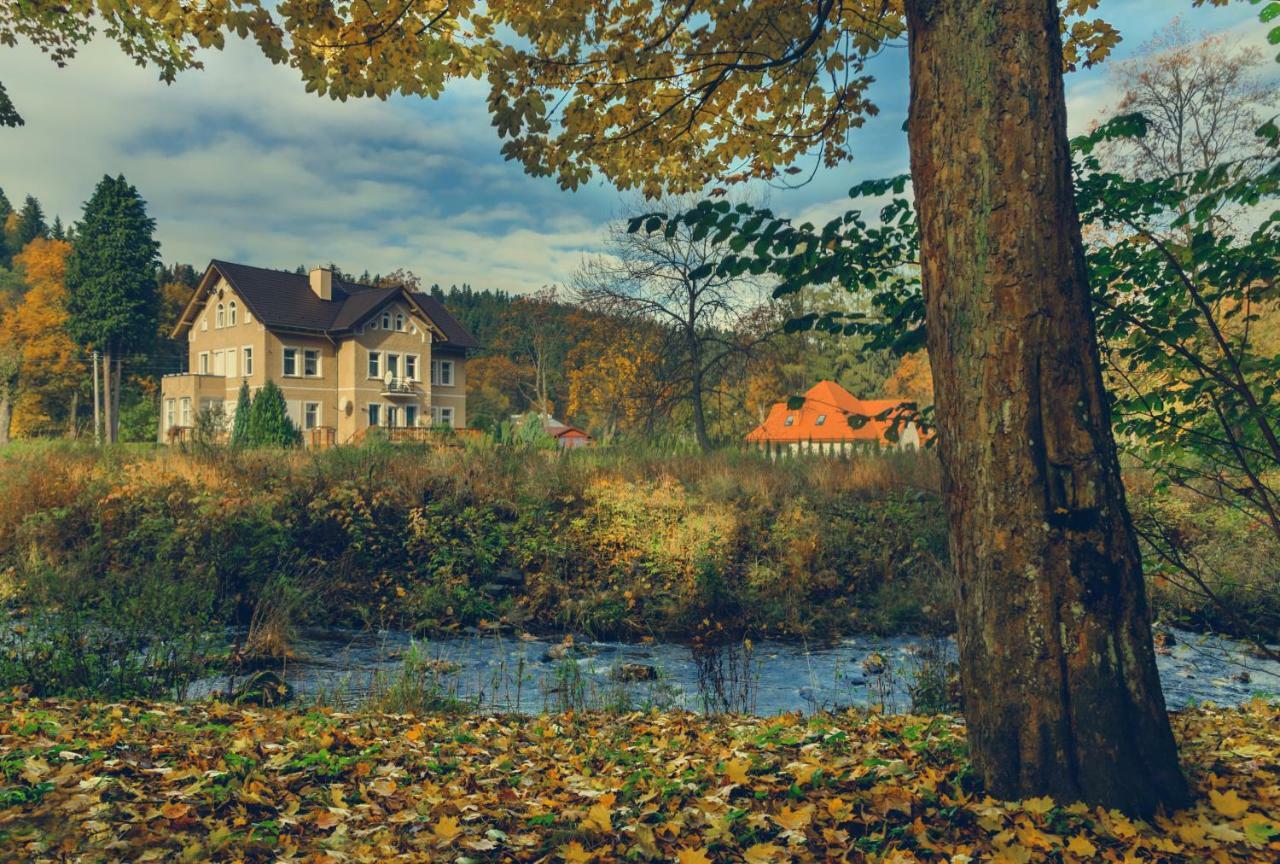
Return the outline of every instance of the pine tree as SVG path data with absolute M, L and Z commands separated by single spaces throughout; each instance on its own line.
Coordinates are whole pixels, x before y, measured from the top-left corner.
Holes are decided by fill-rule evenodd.
M 0 191 L 0 267 L 8 268 L 12 266 L 12 256 L 14 252 L 9 242 L 5 228 L 13 211 L 11 204 L 1 188 Z
M 30 242 L 38 237 L 44 238 L 48 236 L 48 227 L 39 201 L 33 195 L 28 195 L 25 200 L 23 208 L 20 212 L 16 233 L 13 252 L 18 253 Z
M 301 434 L 289 419 L 283 393 L 274 382 L 270 381 L 254 396 L 249 412 L 249 419 L 243 435 L 245 447 L 292 447 L 301 444 Z
M 63 240 L 67 239 L 65 230 L 60 216 L 55 215 L 55 218 L 49 235 L 52 239 L 59 240 Z
M 247 446 L 247 434 L 249 426 L 252 408 L 252 401 L 247 379 L 242 384 L 238 395 L 230 439 L 230 445 L 234 450 Z
M 124 357 L 149 346 L 155 338 L 159 300 L 154 276 L 159 247 L 153 236 L 156 223 L 146 214 L 146 203 L 122 175 L 114 178 L 104 175 L 86 206 L 67 265 L 66 280 L 68 295 L 68 331 L 78 344 L 102 351 L 106 440 L 113 444 L 118 436 L 119 391 Z

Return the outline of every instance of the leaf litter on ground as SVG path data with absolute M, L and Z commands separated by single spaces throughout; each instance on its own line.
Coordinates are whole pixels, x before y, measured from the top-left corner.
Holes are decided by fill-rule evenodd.
M 1280 862 L 1280 706 L 1259 700 L 1237 710 L 1205 706 L 1173 715 L 1186 769 L 1198 794 L 1192 808 L 1143 822 L 1103 809 L 1039 798 L 1010 803 L 983 795 L 967 767 L 964 725 L 958 718 L 864 714 L 711 718 L 687 713 L 575 714 L 527 717 L 418 717 L 297 708 L 259 709 L 218 704 L 103 703 L 16 699 L 0 704 L 0 861 L 276 861 L 314 864 L 399 861 L 481 862 L 740 861 L 756 864 L 797 861 L 942 862 Z

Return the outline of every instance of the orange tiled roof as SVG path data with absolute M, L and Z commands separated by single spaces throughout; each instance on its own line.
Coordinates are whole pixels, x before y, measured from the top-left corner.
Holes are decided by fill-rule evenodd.
M 748 442 L 821 442 L 886 441 L 884 433 L 891 425 L 891 419 L 877 420 L 873 418 L 857 429 L 850 427 L 847 417 L 851 415 L 873 417 L 902 405 L 902 401 L 893 399 L 865 400 L 857 399 L 833 381 L 822 381 L 810 388 L 804 395 L 804 403 L 799 410 L 790 410 L 786 401 L 775 403 L 764 422 L 746 436 Z

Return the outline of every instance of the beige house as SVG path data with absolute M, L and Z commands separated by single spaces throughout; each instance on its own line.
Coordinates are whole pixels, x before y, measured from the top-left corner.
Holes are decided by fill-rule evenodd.
M 372 287 L 343 281 L 330 269 L 315 269 L 305 275 L 212 260 L 173 333 L 173 338 L 188 338 L 190 372 L 163 377 L 159 439 L 172 442 L 193 426 L 198 412 L 220 405 L 231 422 L 242 381 L 255 393 L 270 379 L 282 389 L 289 414 L 308 444 L 345 443 L 362 436 L 369 427 L 466 427 L 466 353 L 479 344 L 435 297 L 400 287 Z

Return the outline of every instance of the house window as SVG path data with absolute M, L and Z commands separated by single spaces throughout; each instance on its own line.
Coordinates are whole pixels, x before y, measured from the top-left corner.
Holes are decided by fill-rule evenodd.
M 381 319 L 381 324 L 383 330 L 391 330 L 391 314 L 388 312 L 383 312 Z
M 231 378 L 236 377 L 236 365 L 237 352 L 233 349 L 228 349 L 225 353 L 225 376 Z
M 210 368 L 208 352 L 201 352 L 198 356 L 198 368 L 199 374 L 205 375 L 209 374 Z
M 821 414 L 816 418 L 815 425 L 820 426 L 824 425 L 828 415 Z
M 405 378 L 410 381 L 416 381 L 418 378 L 418 355 L 405 355 L 404 361 L 405 365 Z
M 223 328 L 225 325 L 225 309 L 223 303 L 218 303 L 216 307 L 216 313 L 215 328 Z
M 228 309 L 228 322 L 229 326 L 235 326 L 237 323 L 237 313 L 238 309 L 236 301 L 230 301 Z
M 395 316 L 395 330 L 398 332 L 404 332 L 405 328 L 405 316 L 401 313 L 397 313 Z
M 171 398 L 165 400 L 166 416 L 165 426 L 166 430 L 174 426 L 176 418 L 176 410 L 175 399 Z
M 794 423 L 794 415 L 788 415 L 785 420 L 784 426 L 791 427 Z
M 213 352 L 213 360 L 212 373 L 216 376 L 225 376 L 225 365 L 224 352 L 220 350 Z
M 410 427 L 416 427 L 418 418 L 418 410 L 417 406 L 411 405 L 407 405 L 404 409 L 404 416 L 405 426 Z
M 368 378 L 381 378 L 381 352 L 371 351 L 368 356 Z
M 319 424 L 320 404 L 315 402 L 309 402 L 304 404 L 304 429 L 308 430 L 316 428 Z
M 434 360 L 432 363 L 432 384 L 442 386 L 452 386 L 454 382 L 453 375 L 453 361 L 449 360 Z
M 388 406 L 387 411 L 387 416 L 386 425 L 389 427 L 397 427 L 399 416 L 397 407 L 393 406 Z
M 388 373 L 394 378 L 399 378 L 399 363 L 400 355 L 392 353 L 388 353 L 386 357 L 386 368 Z
M 181 425 L 190 427 L 192 424 L 192 401 L 190 397 L 183 397 L 180 401 L 181 415 Z
M 303 353 L 303 375 L 309 377 L 315 377 L 319 375 L 320 363 L 320 355 L 318 350 L 314 349 L 305 349 Z
M 376 319 L 370 321 L 367 326 L 369 330 L 378 330 L 378 323 Z
M 369 426 L 380 426 L 380 405 L 376 403 L 370 403 L 368 406 L 368 410 Z
M 252 347 L 247 346 L 242 349 L 242 357 L 243 375 L 247 377 L 253 375 L 253 351 Z
M 451 427 L 454 425 L 454 409 L 451 407 L 445 407 L 441 406 L 439 410 L 439 419 L 440 425 Z
M 298 372 L 298 350 L 295 348 L 284 348 L 282 358 L 283 359 L 282 372 L 284 376 L 297 376 Z

